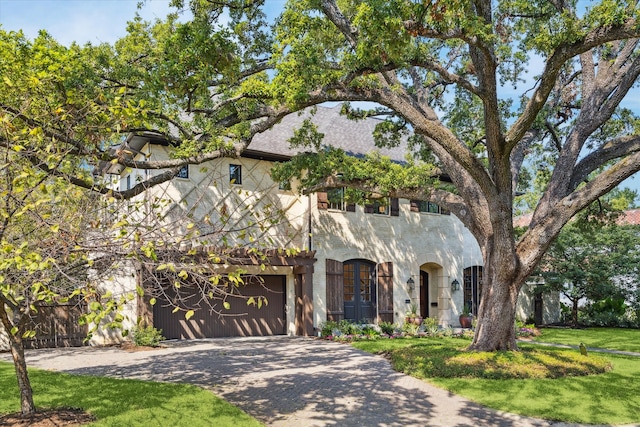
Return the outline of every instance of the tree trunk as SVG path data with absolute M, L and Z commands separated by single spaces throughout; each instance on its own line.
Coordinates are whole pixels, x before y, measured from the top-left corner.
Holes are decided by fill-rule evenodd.
M 13 360 L 20 392 L 21 406 L 21 411 L 23 415 L 31 415 L 35 413 L 35 407 L 33 399 L 33 394 L 28 375 L 27 367 L 25 358 L 23 342 L 20 336 L 8 333 Z
M 515 317 L 517 297 L 517 291 L 514 284 L 487 283 L 487 288 L 483 288 L 483 292 L 479 312 L 474 338 L 470 346 L 468 350 L 485 351 L 517 350 L 515 327 Z
M 485 263 L 478 316 L 474 338 L 468 349 L 478 351 L 496 351 L 517 350 L 515 327 L 515 318 L 517 299 L 521 283 L 525 280 L 526 275 L 516 267 L 515 257 L 510 259 L 504 252 L 501 254 L 489 248 L 490 252 L 485 252 Z
M 574 327 L 578 327 L 578 305 L 579 299 L 574 299 L 572 302 L 572 326 Z
M 10 320 L 5 304 L 0 295 L 0 321 L 6 332 L 9 342 L 12 355 L 21 398 L 21 411 L 23 415 L 31 415 L 35 413 L 35 406 L 33 400 L 33 395 L 28 374 L 24 351 L 24 347 L 20 332 L 13 334 L 11 332 L 13 325 Z

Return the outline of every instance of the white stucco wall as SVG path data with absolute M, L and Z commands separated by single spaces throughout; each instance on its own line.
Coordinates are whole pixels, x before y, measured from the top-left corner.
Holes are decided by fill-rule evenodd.
M 516 316 L 520 321 L 526 321 L 534 317 L 535 309 L 535 295 L 534 290 L 537 284 L 533 283 L 526 283 L 523 287 L 518 297 Z M 542 324 L 550 324 L 558 322 L 561 320 L 561 314 L 560 295 L 556 292 L 551 293 L 545 293 L 542 297 Z
M 289 190 L 281 190 L 270 178 L 271 162 L 246 158 L 231 159 L 223 158 L 197 165 L 189 165 L 189 178 L 175 178 L 168 182 L 154 187 L 138 197 L 144 197 L 150 203 L 161 201 L 155 210 L 162 213 L 160 221 L 169 234 L 177 237 L 187 234 L 187 224 L 194 223 L 200 237 L 194 239 L 206 244 L 215 246 L 243 244 L 269 248 L 289 248 L 304 249 L 307 226 L 307 198 Z M 170 158 L 166 147 L 155 146 L 145 147 L 142 151 L 148 154 L 147 160 L 165 160 Z M 242 184 L 231 184 L 229 178 L 229 164 L 240 165 L 242 169 Z M 141 176 L 143 172 L 128 169 L 121 176 L 119 187 L 123 186 L 127 176 Z M 151 170 L 150 174 L 159 174 Z
M 343 262 L 350 259 L 363 258 L 377 263 L 392 262 L 394 270 L 394 322 L 400 322 L 409 308 L 406 299 L 419 304 L 419 277 L 421 268 L 430 274 L 431 301 L 438 303 L 436 317 L 443 326 L 457 326 L 459 313 L 463 297 L 462 291 L 451 292 L 450 284 L 453 279 L 462 282 L 463 268 L 474 265 L 483 265 L 480 250 L 475 240 L 458 219 L 451 215 L 411 212 L 409 200 L 400 199 L 400 215 L 396 216 L 365 214 L 362 207 L 356 206 L 356 212 L 317 210 L 317 199 L 313 195 L 312 249 L 317 251 L 314 272 L 314 322 L 316 326 L 326 320 L 326 258 Z M 414 291 L 410 293 L 406 284 L 410 276 L 416 283 Z M 430 314 L 436 310 L 431 309 Z
M 114 269 L 109 279 L 101 284 L 100 290 L 104 292 L 109 291 L 112 293 L 112 297 L 117 300 L 122 297 L 126 297 L 129 301 L 122 306 L 120 313 L 124 316 L 124 320 L 120 329 L 113 329 L 100 325 L 94 333 L 89 341 L 89 345 L 107 345 L 121 342 L 126 339 L 123 336 L 123 330 L 131 331 L 136 324 L 137 318 L 136 285 L 137 281 L 135 269 L 131 262 L 124 262 Z

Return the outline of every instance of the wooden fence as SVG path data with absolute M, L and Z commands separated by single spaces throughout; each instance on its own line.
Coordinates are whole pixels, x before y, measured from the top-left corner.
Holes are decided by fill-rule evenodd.
M 24 339 L 25 348 L 43 348 L 66 347 L 73 347 L 85 345 L 84 341 L 88 332 L 88 326 L 79 324 L 80 316 L 86 312 L 85 304 L 75 303 L 51 305 L 42 305 L 38 307 L 38 312 L 33 314 L 29 328 L 32 331 L 35 327 L 36 335 L 34 338 Z

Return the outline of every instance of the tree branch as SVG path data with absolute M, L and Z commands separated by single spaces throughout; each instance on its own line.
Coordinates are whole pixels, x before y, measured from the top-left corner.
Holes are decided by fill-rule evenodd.
M 483 94 L 479 88 L 471 83 L 470 81 L 459 75 L 450 72 L 440 64 L 435 61 L 414 59 L 410 61 L 411 65 L 431 70 L 435 72 L 442 77 L 443 80 L 447 83 L 451 83 L 456 84 L 483 99 L 484 99 Z
M 640 152 L 640 135 L 634 135 L 630 136 L 626 136 L 614 139 L 606 143 L 600 148 L 581 159 L 575 167 L 572 174 L 570 184 L 570 189 L 573 190 L 593 172 L 603 165 L 612 160 L 626 156 L 631 154 Z
M 357 47 L 357 39 L 358 31 L 342 13 L 334 0 L 322 0 L 321 5 L 322 10 L 324 13 L 330 20 L 342 33 L 353 50 Z
M 604 43 L 612 41 L 640 37 L 640 31 L 637 27 L 635 19 L 630 19 L 625 23 L 621 25 L 596 28 L 585 35 L 581 40 L 568 44 L 563 44 L 557 47 L 547 61 L 537 88 L 525 107 L 523 112 L 507 132 L 505 141 L 510 151 L 532 125 L 554 87 L 558 76 L 564 63 L 575 56 L 588 51 Z

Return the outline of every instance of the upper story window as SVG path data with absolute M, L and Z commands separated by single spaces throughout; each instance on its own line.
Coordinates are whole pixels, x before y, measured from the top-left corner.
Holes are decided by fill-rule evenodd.
M 278 189 L 284 191 L 291 191 L 291 183 L 288 181 L 280 181 L 278 184 Z
M 345 203 L 345 188 L 337 188 L 324 192 L 317 192 L 317 208 L 320 210 L 339 210 L 345 212 L 356 212 L 356 205 L 353 203 Z
M 391 199 L 387 198 L 386 199 L 376 200 L 374 201 L 373 206 L 373 212 L 374 214 L 385 215 L 390 215 L 390 200 Z
M 328 209 L 340 210 L 342 211 L 346 210 L 345 208 L 344 193 L 345 193 L 344 188 L 334 188 L 336 189 L 331 189 L 327 191 L 328 205 Z
M 189 170 L 188 166 L 190 165 L 184 165 L 180 170 L 176 176 L 176 177 L 185 179 L 189 178 Z
M 449 211 L 432 202 L 412 200 L 411 203 L 411 210 L 416 212 L 431 213 L 447 215 L 449 214 Z
M 242 170 L 241 165 L 231 164 L 229 166 L 230 183 L 233 184 L 242 184 Z
M 395 216 L 399 216 L 399 199 L 395 197 L 375 200 L 372 204 L 366 205 L 364 211 L 365 213 L 374 214 Z
M 130 190 L 131 188 L 131 174 L 130 174 L 126 176 L 126 190 Z

